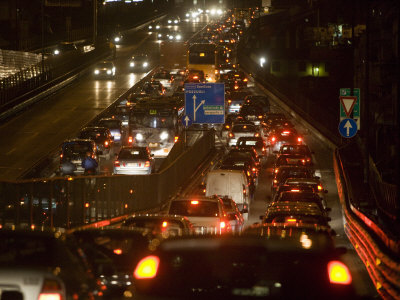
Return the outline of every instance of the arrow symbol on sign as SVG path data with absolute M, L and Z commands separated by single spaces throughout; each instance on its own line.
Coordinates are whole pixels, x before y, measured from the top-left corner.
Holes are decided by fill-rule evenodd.
M 205 103 L 205 100 L 202 100 L 196 108 L 196 99 L 197 99 L 195 95 L 193 95 L 193 100 L 194 116 L 194 121 L 196 121 L 196 113 L 197 111 L 201 106 L 202 105 Z
M 344 124 L 344 128 L 348 131 L 346 131 L 346 135 L 349 136 L 350 134 L 350 130 L 352 127 L 350 121 L 347 121 L 345 125 Z
M 190 120 L 188 116 L 187 115 L 184 119 L 185 123 L 186 123 L 186 127 L 188 127 L 189 120 Z

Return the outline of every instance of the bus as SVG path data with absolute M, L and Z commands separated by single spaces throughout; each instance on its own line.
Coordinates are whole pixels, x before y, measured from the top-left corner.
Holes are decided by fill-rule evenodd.
M 137 103 L 130 113 L 128 135 L 128 145 L 149 147 L 150 150 L 154 157 L 165 157 L 167 156 L 177 140 L 182 130 L 182 125 L 180 121 L 182 117 L 184 109 L 183 101 L 176 97 L 171 97 L 164 96 L 154 99 L 143 100 Z
M 205 43 L 195 43 L 190 45 L 188 50 L 187 61 L 187 68 L 190 73 L 190 70 L 196 70 L 203 71 L 205 78 L 207 82 L 214 82 L 217 80 L 217 76 L 218 70 L 217 71 L 218 61 L 218 52 L 215 44 Z

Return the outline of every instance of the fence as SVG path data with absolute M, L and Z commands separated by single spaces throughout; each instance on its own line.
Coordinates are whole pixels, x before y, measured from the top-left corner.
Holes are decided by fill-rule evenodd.
M 158 207 L 177 193 L 180 189 L 197 170 L 199 165 L 215 150 L 215 132 L 211 130 L 204 134 L 193 146 L 188 148 L 161 172 L 148 175 L 127 176 L 123 175 L 63 177 L 44 179 L 26 180 L 11 182 L 0 182 L 0 221 L 2 226 L 51 226 L 69 228 L 116 217 L 137 211 Z

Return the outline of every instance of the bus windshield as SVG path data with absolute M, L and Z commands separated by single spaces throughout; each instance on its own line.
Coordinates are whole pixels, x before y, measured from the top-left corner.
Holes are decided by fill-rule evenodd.
M 210 52 L 203 51 L 199 50 L 201 51 L 190 51 L 189 54 L 189 64 L 215 64 L 215 55 L 214 51 Z
M 153 111 L 153 115 L 151 110 L 146 113 L 144 112 L 132 112 L 130 119 L 130 124 L 135 127 L 158 128 L 175 128 L 177 122 L 177 118 L 174 114 L 170 113 L 164 113 L 160 114 Z

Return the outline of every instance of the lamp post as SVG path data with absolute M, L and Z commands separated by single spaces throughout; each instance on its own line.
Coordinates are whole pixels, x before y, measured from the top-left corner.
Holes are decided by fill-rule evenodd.
M 93 2 L 93 44 L 97 43 L 96 42 L 97 36 L 97 0 L 92 0 Z

